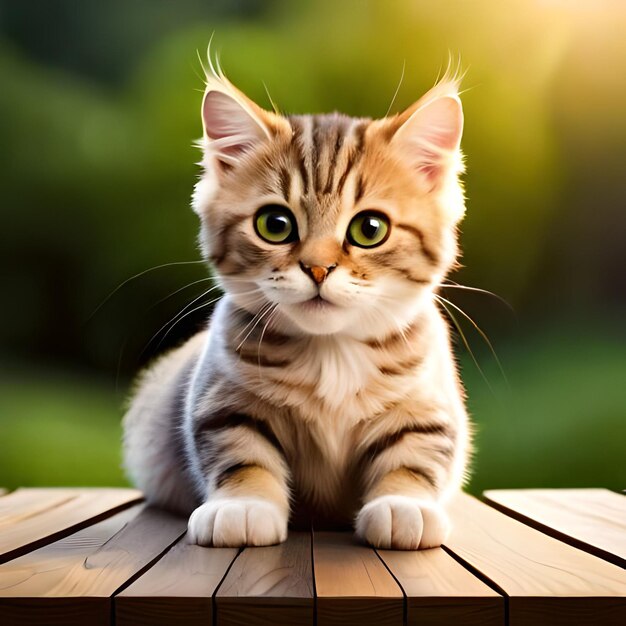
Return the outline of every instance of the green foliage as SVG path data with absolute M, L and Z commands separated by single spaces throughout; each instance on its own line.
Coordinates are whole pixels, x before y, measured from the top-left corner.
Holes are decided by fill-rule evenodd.
M 63 485 L 92 486 L 122 485 L 126 484 L 121 465 L 121 443 L 120 406 L 110 388 L 96 384 L 88 378 L 72 377 L 40 369 L 36 374 L 26 371 L 11 373 L 3 368 L 0 386 L 0 409 L 2 433 L 2 453 L 0 457 L 0 483 L 7 488 L 22 486 L 56 486 Z
M 623 382 L 626 378 L 626 355 L 623 335 L 610 336 L 598 330 L 580 336 L 580 326 L 566 324 L 560 328 L 542 332 L 503 354 L 503 363 L 510 382 L 509 388 L 494 364 L 484 369 L 492 391 L 480 377 L 475 367 L 465 359 L 463 370 L 469 393 L 468 407 L 477 426 L 471 490 L 477 494 L 489 488 L 558 487 L 588 487 L 599 486 L 619 490 L 626 482 L 626 465 L 623 460 L 625 433 Z

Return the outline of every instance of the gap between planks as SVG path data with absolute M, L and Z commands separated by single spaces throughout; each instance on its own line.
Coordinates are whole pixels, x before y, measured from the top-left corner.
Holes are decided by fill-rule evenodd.
M 448 506 L 454 523 L 451 535 L 446 542 L 446 548 L 463 562 L 469 565 L 508 596 L 508 619 L 511 626 L 559 626 L 574 623 L 578 626 L 619 625 L 626 623 L 626 572 L 620 568 L 547 535 L 465 494 L 459 494 Z
M 115 596 L 114 601 L 115 620 L 116 626 L 147 624 L 155 626 L 177 623 L 189 625 L 207 625 L 215 623 L 215 594 L 241 552 L 234 548 L 206 548 L 191 544 L 187 540 L 185 534 L 145 572 Z M 186 527 L 186 520 L 180 518 L 182 526 Z
M 488 504 L 498 510 L 544 533 L 614 564 L 626 569 L 626 499 L 623 494 L 603 489 L 529 489 L 525 490 L 489 490 L 484 492 L 483 496 Z
M 142 500 L 142 494 L 135 489 L 112 488 L 22 488 L 0 498 L 0 564 L 59 539 L 113 515 Z
M 503 596 L 508 596 L 510 624 L 566 624 L 576 617 L 577 624 L 622 624 L 625 617 L 623 571 L 529 527 L 463 494 L 452 504 L 454 531 L 444 550 L 416 552 L 377 551 L 356 544 L 348 533 L 315 533 L 302 542 L 298 553 L 308 561 L 312 587 L 308 601 L 319 626 L 348 623 L 408 624 L 473 623 L 459 619 L 441 620 L 442 611 L 452 611 L 459 597 L 471 598 L 470 605 L 461 603 L 461 611 L 472 615 L 477 602 L 488 618 L 474 621 L 479 624 L 505 624 Z M 141 507 L 135 507 L 9 563 L 18 567 L 29 562 L 31 568 L 40 560 L 78 550 L 75 563 L 89 564 L 86 570 L 68 568 L 81 584 L 69 615 L 76 620 L 81 613 L 74 613 L 77 601 L 82 611 L 93 612 L 96 600 L 114 610 L 118 625 L 124 623 L 124 602 L 145 601 L 150 582 L 174 557 L 189 565 L 186 555 L 176 555 L 177 550 L 189 550 L 207 560 L 221 553 L 223 561 L 214 573 L 215 586 L 208 595 L 211 617 L 200 622 L 206 624 L 213 616 L 214 605 L 221 621 L 220 602 L 227 599 L 237 605 L 238 589 L 226 585 L 236 566 L 266 554 L 276 554 L 279 562 L 289 553 L 289 545 L 266 548 L 248 548 L 242 551 L 191 546 L 179 538 L 187 524 L 181 517 L 164 522 L 166 513 L 156 510 L 137 515 Z M 48 608 L 51 599 L 37 596 L 30 575 L 20 583 L 23 597 Z M 299 602 L 276 603 L 269 586 L 264 595 L 268 617 L 277 606 L 280 611 L 291 610 Z M 454 563 L 462 584 L 451 590 L 443 585 L 450 583 L 450 563 Z M 248 580 L 248 602 L 258 602 L 253 577 Z M 52 581 L 58 601 L 69 600 L 56 578 Z M 109 529 L 103 534 L 96 550 L 92 533 L 105 527 Z M 106 569 L 111 560 L 124 566 L 117 573 Z M 470 593 L 457 591 L 467 584 L 480 587 Z M 64 576 L 42 572 L 37 579 L 45 584 L 46 576 Z M 440 581 L 433 574 L 439 570 L 447 574 Z M 174 583 L 184 583 L 173 570 Z M 165 593 L 149 598 L 149 606 Z M 190 572 L 187 579 L 196 579 L 197 571 Z M 170 529 L 166 538 L 162 535 L 164 526 Z M 437 585 L 436 594 L 428 585 Z M 77 592 L 75 579 L 71 591 Z
M 504 600 L 440 549 L 417 553 L 385 551 L 378 553 L 371 548 L 357 544 L 350 533 L 291 533 L 286 543 L 275 546 L 243 549 L 207 548 L 189 545 L 183 537 L 147 571 L 115 597 L 116 626 L 145 623 L 163 625 L 175 618 L 178 623 L 229 626 L 260 624 L 279 624 L 332 626 L 338 624 L 408 624 L 433 625 L 461 620 L 464 624 L 504 625 Z
M 205 590 L 196 595 L 207 595 L 211 607 L 201 606 L 199 623 L 205 624 L 219 615 L 220 626 L 229 624 L 220 608 L 220 602 L 230 601 L 236 609 L 242 594 L 229 592 L 227 586 L 229 577 L 238 563 L 244 573 L 246 559 L 267 564 L 266 556 L 273 555 L 280 561 L 292 551 L 298 534 L 291 532 L 289 543 L 274 547 L 233 550 L 191 546 L 181 537 L 187 521 L 144 506 L 135 506 L 121 513 L 110 512 L 110 517 L 80 530 L 65 529 L 66 538 L 35 549 L 29 544 L 30 553 L 14 559 L 3 568 L 5 596 L 0 602 L 10 611 L 4 614 L 10 624 L 24 620 L 23 603 L 16 602 L 18 598 L 26 599 L 40 616 L 46 615 L 44 622 L 70 623 L 79 620 L 102 618 L 104 612 L 113 611 L 113 618 L 118 625 L 145 622 L 147 608 L 153 609 L 174 599 L 174 611 L 170 616 L 181 619 L 181 605 L 189 605 L 189 580 L 173 569 L 174 583 L 182 583 L 169 598 L 155 583 L 176 559 L 189 567 L 191 554 L 213 561 L 218 553 L 222 560 L 214 573 L 215 586 L 208 595 Z M 408 596 L 425 593 L 424 587 L 418 588 L 407 594 L 400 580 L 403 559 L 422 559 L 426 553 L 378 553 L 371 548 L 357 544 L 350 533 L 317 533 L 312 532 L 300 537 L 299 560 L 306 558 L 310 590 L 285 603 L 282 591 L 278 594 L 266 589 L 264 602 L 269 623 L 277 623 L 271 616 L 277 611 L 283 615 L 299 615 L 302 623 L 317 623 L 321 626 L 351 623 L 386 624 L 427 623 L 424 598 L 415 599 Z M 256 603 L 260 594 L 254 576 L 248 581 L 247 602 Z M 426 609 L 439 616 L 450 608 L 435 600 Z M 46 563 L 63 557 L 65 565 L 52 571 L 47 568 Z M 447 597 L 449 590 L 440 590 L 435 596 Z M 441 550 L 431 552 L 448 558 Z M 193 579 L 198 580 L 197 571 L 192 571 Z M 408 606 L 414 601 L 423 606 Z M 29 573 L 23 579 L 24 566 Z M 404 582 L 413 585 L 409 577 Z
M 42 624 L 109 624 L 111 619 L 112 597 L 118 590 L 147 570 L 186 529 L 184 521 L 165 512 L 138 504 L 62 539 L 37 549 L 0 566 L 0 607 L 3 625 Z

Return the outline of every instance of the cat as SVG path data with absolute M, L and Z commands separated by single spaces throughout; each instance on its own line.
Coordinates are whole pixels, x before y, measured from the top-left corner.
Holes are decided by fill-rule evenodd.
M 262 109 L 233 85 L 218 68 L 210 70 L 202 103 L 202 174 L 193 194 L 193 207 L 201 222 L 200 240 L 204 256 L 211 263 L 225 295 L 216 306 L 207 328 L 164 356 L 142 376 L 124 421 L 124 450 L 126 471 L 150 502 L 189 515 L 188 539 L 196 544 L 217 546 L 272 545 L 286 540 L 289 522 L 328 527 L 353 526 L 360 540 L 378 548 L 419 549 L 441 545 L 450 527 L 444 505 L 466 480 L 471 433 L 447 325 L 436 304 L 437 286 L 457 261 L 457 226 L 465 211 L 462 184 L 463 159 L 460 147 L 463 119 L 458 79 L 448 75 L 404 112 L 376 120 L 337 114 L 285 116 Z

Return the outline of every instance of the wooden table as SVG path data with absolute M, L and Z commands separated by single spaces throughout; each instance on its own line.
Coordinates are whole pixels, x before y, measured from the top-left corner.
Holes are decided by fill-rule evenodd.
M 462 494 L 449 506 L 455 530 L 443 548 L 417 552 L 376 550 L 356 544 L 350 534 L 322 532 L 292 533 L 285 544 L 274 547 L 237 549 L 202 548 L 185 542 L 186 521 L 141 503 L 141 493 L 127 489 L 19 489 L 0 498 L 0 625 L 31 624 L 115 624 L 119 626 L 144 624 L 295 625 L 436 625 L 626 625 L 626 496 L 601 489 L 494 491 L 485 492 L 486 503 Z

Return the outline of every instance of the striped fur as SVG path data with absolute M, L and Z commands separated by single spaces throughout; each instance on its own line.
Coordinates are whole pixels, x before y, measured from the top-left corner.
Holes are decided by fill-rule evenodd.
M 381 120 L 355 119 L 339 114 L 285 117 L 261 110 L 218 73 L 209 77 L 203 108 L 204 174 L 194 193 L 194 208 L 202 220 L 201 240 L 206 257 L 213 263 L 226 294 L 216 307 L 208 329 L 165 357 L 145 376 L 125 420 L 125 461 L 131 477 L 151 501 L 191 514 L 189 536 L 202 545 L 265 545 L 285 540 L 288 522 L 315 517 L 319 523 L 354 524 L 358 535 L 375 546 L 411 549 L 441 544 L 448 527 L 442 504 L 464 481 L 469 450 L 468 420 L 445 321 L 435 305 L 434 291 L 457 257 L 456 225 L 464 210 L 460 183 L 460 111 L 456 80 L 446 79 L 404 113 Z M 289 207 L 297 222 L 299 239 L 289 244 L 268 244 L 257 235 L 252 222 L 259 207 L 269 204 Z M 380 247 L 365 249 L 350 244 L 345 234 L 352 216 L 367 209 L 385 212 L 390 222 L 390 236 Z M 319 285 L 305 269 L 313 266 L 333 269 Z

